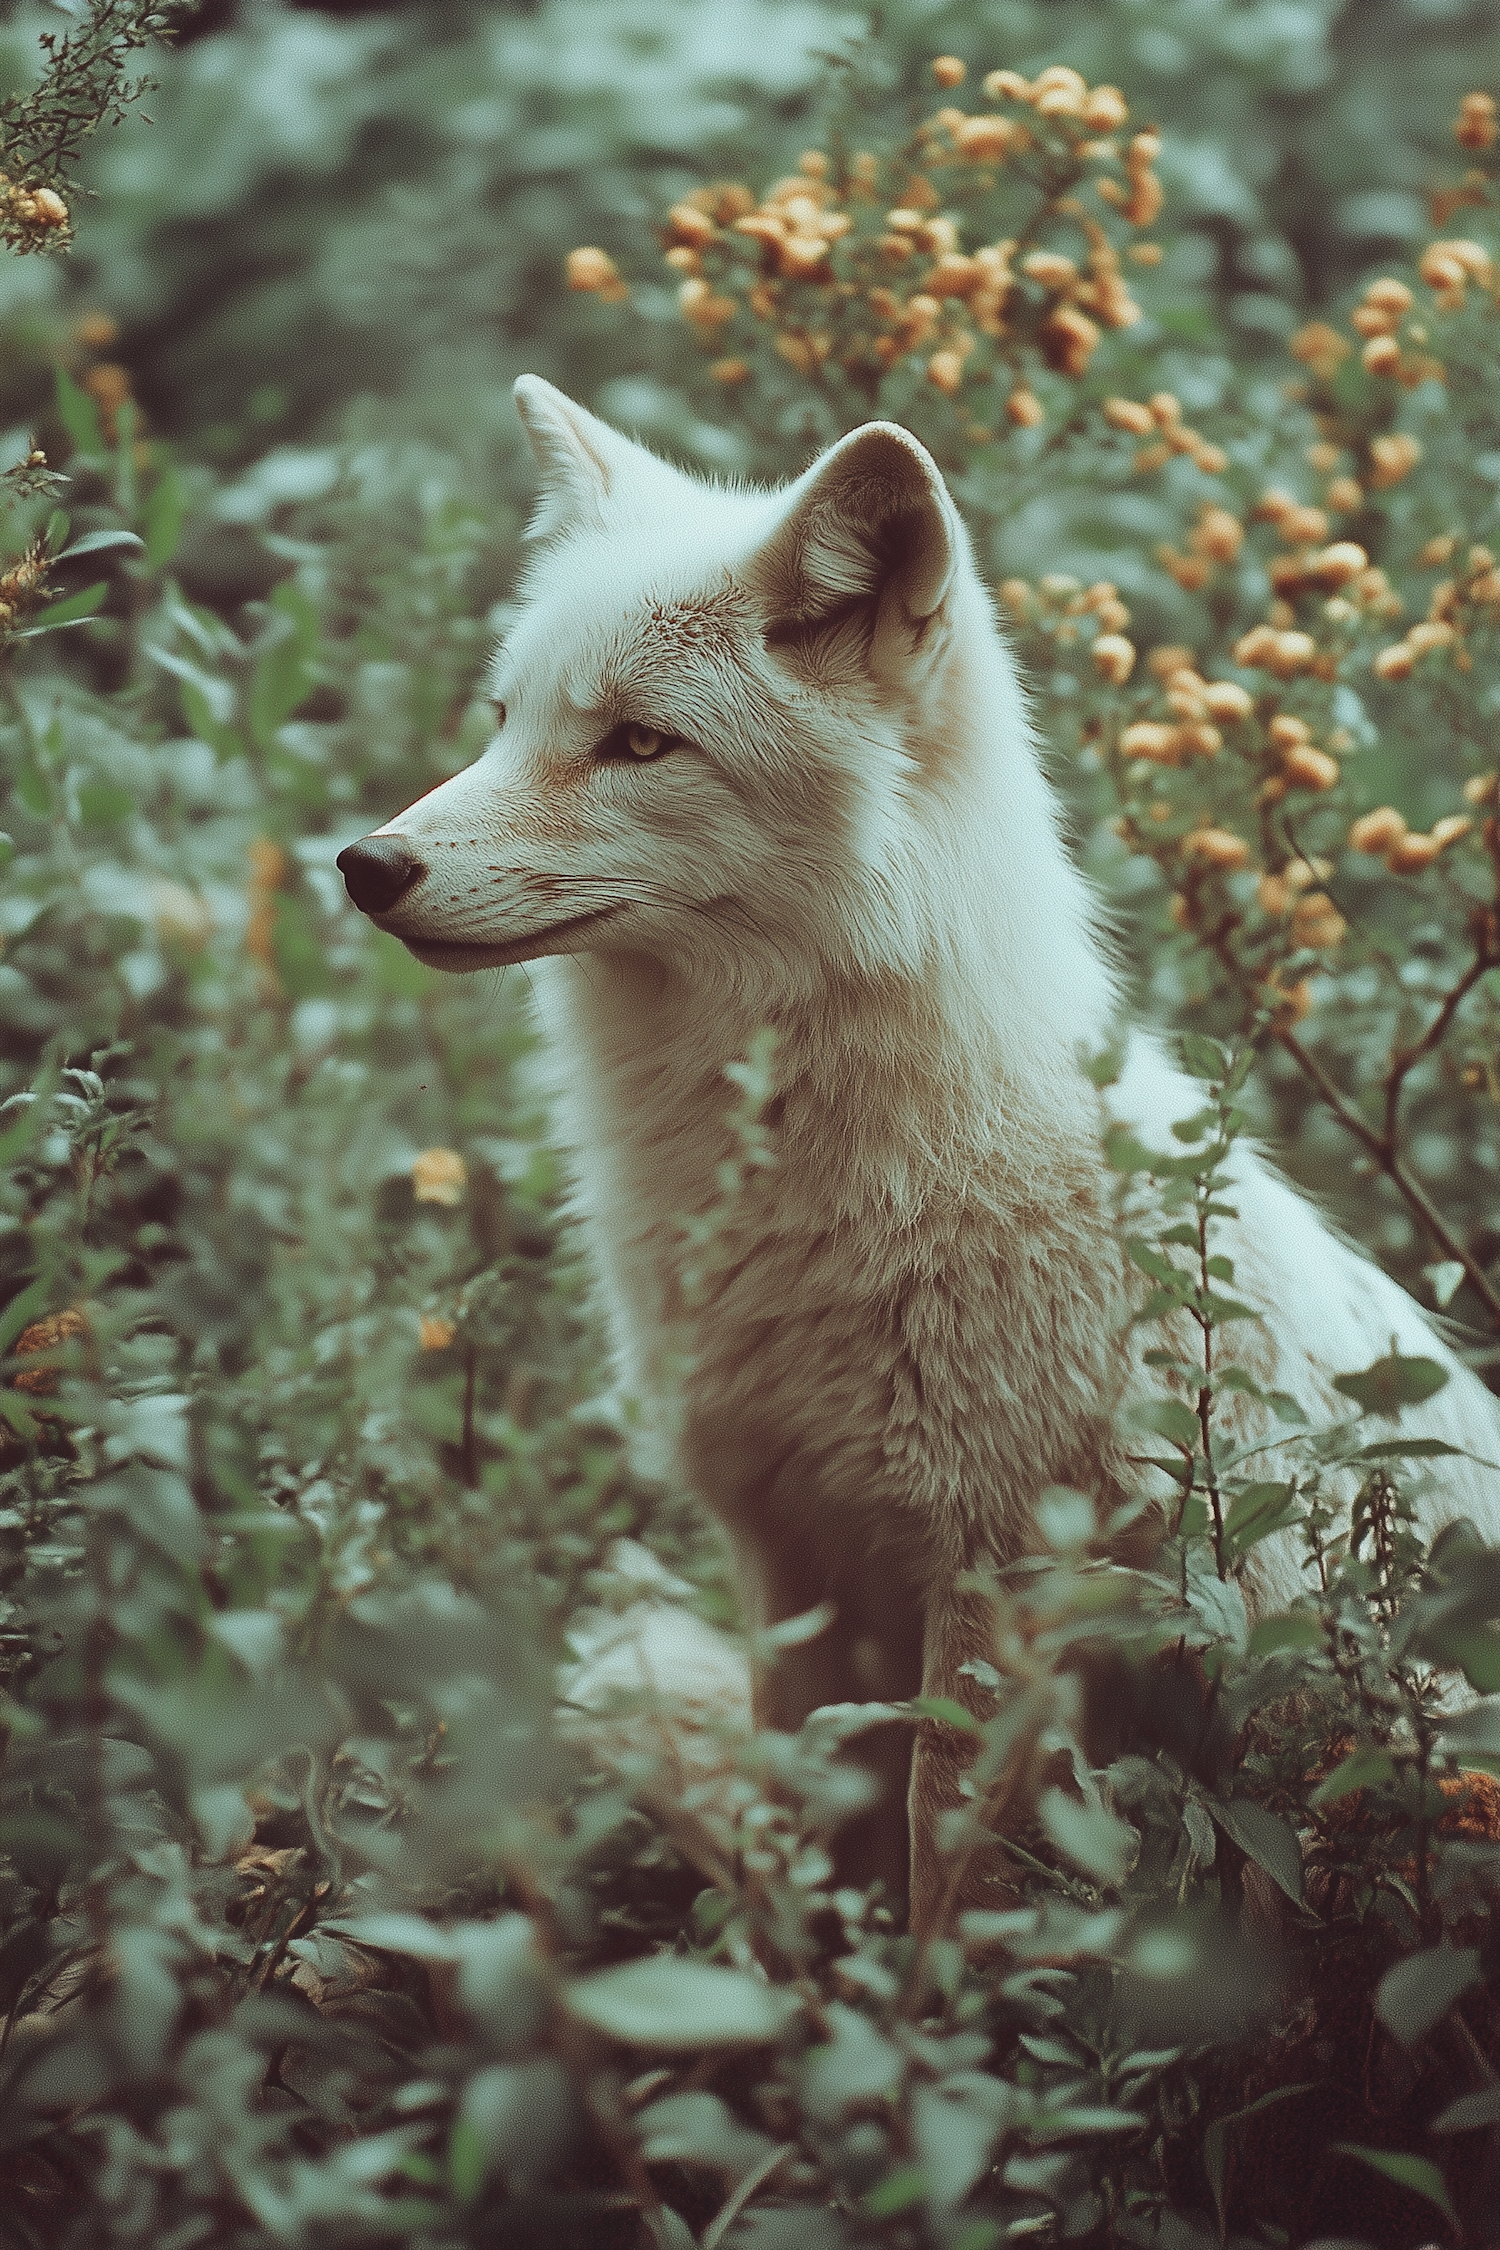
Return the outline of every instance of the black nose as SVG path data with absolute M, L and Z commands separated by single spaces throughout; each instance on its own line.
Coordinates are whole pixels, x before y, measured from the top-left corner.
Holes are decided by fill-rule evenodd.
M 372 836 L 359 840 L 341 851 L 336 861 L 354 905 L 367 915 L 387 912 L 427 871 L 405 842 L 395 837 Z

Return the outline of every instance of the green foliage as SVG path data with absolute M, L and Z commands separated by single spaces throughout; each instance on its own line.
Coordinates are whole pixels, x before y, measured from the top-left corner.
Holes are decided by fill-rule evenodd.
M 1387 1418 L 1432 1389 L 1432 1362 L 1392 1353 L 1339 1379 L 1346 1417 L 1315 1428 L 1238 1363 L 1254 1327 L 1218 1238 L 1237 1139 L 1275 1109 L 1304 1177 L 1336 1170 L 1314 1113 L 1263 1058 L 1275 1016 L 1210 1007 L 1148 900 L 1133 938 L 1143 989 L 1184 1038 L 1200 1101 L 1166 1150 L 1110 1144 L 1161 1395 L 1140 1430 L 1171 1519 L 1147 1566 L 1080 1493 L 1044 1497 L 1038 1554 L 978 1588 L 995 1613 L 982 1716 L 938 1703 L 894 1718 L 956 1731 L 974 1793 L 944 1839 L 955 1869 L 1008 1836 L 1014 1904 L 952 1917 L 920 1946 L 831 1873 L 830 1836 L 857 1796 L 857 1710 L 724 1750 L 685 1787 L 649 1710 L 626 1712 L 617 1755 L 590 1759 L 555 1710 L 559 1666 L 613 1613 L 651 1602 L 640 1539 L 725 1620 L 724 1569 L 690 1506 L 631 1473 L 567 1227 L 520 981 L 432 976 L 351 913 L 331 866 L 336 850 L 484 747 L 483 662 L 513 581 L 524 484 L 495 401 L 523 351 L 702 461 L 793 468 L 810 434 L 789 409 L 739 423 L 682 360 L 669 299 L 649 299 L 633 341 L 557 284 L 564 249 L 627 232 L 700 175 L 802 147 L 822 16 L 746 7 L 713 50 L 622 5 L 520 13 L 246 14 L 166 57 L 155 128 L 126 127 L 95 164 L 103 199 L 76 254 L 151 417 L 72 364 L 27 386 L 65 331 L 10 294 L 14 396 L 68 476 L 28 458 L 11 481 L 7 544 L 61 582 L 26 618 L 0 678 L 9 853 L 0 874 L 0 2231 L 21 2250 L 224 2244 L 980 2250 L 1008 2239 L 1191 2248 L 1352 2235 L 1399 2249 L 1491 2218 L 1500 1866 L 1500 1565 L 1459 1522 L 1424 1540 L 1414 1504 L 1446 1462 Z M 1242 380 L 1245 444 L 1278 394 L 1258 355 L 1391 239 L 1472 63 L 1404 7 L 1069 5 L 893 10 L 875 81 L 946 47 L 1151 87 L 1180 144 L 1154 360 L 1211 404 Z M 1027 463 L 1014 508 L 975 508 L 996 562 L 1037 575 L 1171 535 L 1175 509 L 1072 443 Z M 1419 1088 L 1427 1171 L 1479 1254 L 1495 1169 L 1436 1063 Z M 738 1151 L 693 1248 L 709 1273 L 748 1175 L 775 1160 L 767 1044 L 724 1062 Z M 1372 874 L 1365 905 L 1398 972 L 1446 960 L 1408 891 Z M 1387 708 L 1367 753 L 1412 810 L 1431 780 L 1425 721 Z M 1084 699 L 1054 636 L 1027 642 L 1048 731 L 1066 748 Z M 1330 1034 L 1358 1089 L 1377 1054 L 1350 970 Z M 1087 788 L 1073 796 L 1087 848 L 1128 905 L 1135 881 Z M 1367 1180 L 1345 1205 L 1376 1246 L 1419 1262 Z M 1079 1673 L 1103 1679 L 1113 1738 L 1084 1737 Z M 1276 1449 L 1242 1452 L 1235 1417 L 1247 1399 L 1273 1416 Z M 347 397 L 354 358 L 378 365 L 385 397 Z M 1268 1555 L 1293 1594 L 1246 1608 Z

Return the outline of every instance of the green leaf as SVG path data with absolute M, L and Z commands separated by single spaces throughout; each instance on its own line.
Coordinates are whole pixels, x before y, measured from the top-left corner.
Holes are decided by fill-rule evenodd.
M 1295 1520 L 1300 1512 L 1300 1501 L 1295 1482 L 1282 1480 L 1251 1483 L 1234 1496 L 1225 1515 L 1225 1538 L 1238 1556 L 1245 1554 L 1261 1541 Z
M 1197 1415 L 1184 1402 L 1174 1399 L 1159 1399 L 1146 1402 L 1138 1408 L 1133 1418 L 1137 1425 L 1178 1445 L 1188 1452 L 1196 1451 L 1201 1441 L 1201 1430 Z
M 1045 2111 L 1036 2116 L 1028 2127 L 1028 2138 L 1042 2145 L 1064 2138 L 1138 2129 L 1149 2122 L 1147 2113 L 1125 2108 L 1116 2109 L 1094 2105 L 1070 2104 L 1055 2110 Z
M 138 535 L 125 529 L 102 528 L 85 534 L 52 559 L 58 563 L 71 561 L 89 554 L 125 548 L 143 549 L 144 543 Z
M 1202 1081 L 1220 1083 L 1228 1080 L 1232 1068 L 1229 1052 L 1215 1040 L 1200 1034 L 1188 1032 L 1181 1035 L 1180 1050 L 1184 1067 L 1190 1075 Z
M 1152 1243 L 1140 1238 L 1132 1238 L 1127 1241 L 1127 1250 L 1132 1262 L 1151 1277 L 1173 1288 L 1179 1288 L 1186 1292 L 1192 1288 L 1192 1277 L 1183 1269 L 1179 1267 Z
M 312 661 L 318 644 L 318 618 L 314 604 L 293 579 L 279 585 L 272 597 L 272 625 L 267 639 L 257 656 L 247 699 L 247 709 L 252 737 L 263 751 L 270 752 L 279 726 L 304 699 L 313 683 Z
M 54 372 L 58 415 L 77 450 L 86 455 L 102 456 L 108 452 L 96 402 L 72 380 L 60 364 Z
M 1285 1821 L 1251 1800 L 1208 1801 L 1215 1820 L 1246 1855 L 1265 1871 L 1292 1902 L 1301 1906 L 1304 1897 L 1301 1853 L 1296 1834 Z
M 1361 1448 L 1348 1458 L 1354 1461 L 1371 1463 L 1405 1459 L 1426 1459 L 1446 1457 L 1477 1458 L 1446 1442 L 1429 1438 L 1413 1438 L 1377 1442 Z
M 1245 2122 L 1284 2100 L 1317 2090 L 1316 2082 L 1300 2082 L 1275 2088 L 1243 2108 L 1211 2121 L 1204 2133 L 1203 2157 L 1222 2231 L 1226 2221 L 1225 2197 L 1229 2128 Z
M 1454 2099 L 1432 2122 L 1428 2130 L 1435 2133 L 1464 2132 L 1486 2128 L 1500 2123 L 1500 2082 L 1495 2082 L 1479 2090 Z
M 142 518 L 145 531 L 145 561 L 152 570 L 163 568 L 176 554 L 186 513 L 186 499 L 181 480 L 173 468 L 168 467 L 160 474 L 145 503 Z
M 965 1732 L 977 1734 L 982 1731 L 978 1721 L 966 1708 L 951 1698 L 943 1697 L 915 1698 L 911 1705 L 912 1711 L 919 1716 L 937 1721 Z
M 21 1393 L 4 1387 L 0 1392 L 0 1421 L 4 1421 L 20 1436 L 29 1442 L 37 1435 L 37 1421 Z
M 1463 1671 L 1470 1684 L 1483 1696 L 1500 1692 L 1500 1635 L 1483 1627 L 1468 1629 L 1450 1627 L 1441 1632 L 1440 1643 L 1442 1653 Z
M 1245 1319 L 1260 1321 L 1265 1317 L 1260 1310 L 1242 1301 L 1223 1296 L 1216 1292 L 1204 1292 L 1197 1300 L 1202 1310 L 1214 1321 L 1222 1323 Z
M 1048 1488 L 1040 1497 L 1035 1508 L 1036 1527 L 1048 1547 L 1058 1553 L 1072 1553 L 1084 1547 L 1098 1535 L 1098 1522 L 1095 1504 L 1087 1495 L 1061 1486 Z
M 1320 1646 L 1323 1638 L 1321 1626 L 1316 1616 L 1308 1611 L 1293 1610 L 1259 1620 L 1250 1631 L 1248 1646 L 1251 1656 L 1263 1656 L 1285 1649 L 1311 1649 Z
M 926 2192 L 926 2172 L 920 2164 L 907 2164 L 894 2171 L 864 2197 L 864 2207 L 871 2215 L 879 2217 L 891 2216 L 912 2208 L 924 2199 Z
M 1380 1784 L 1391 1779 L 1396 1771 L 1395 1761 L 1388 1751 L 1367 1747 L 1351 1752 L 1320 1782 L 1310 1795 L 1309 1803 L 1316 1807 L 1335 1802 L 1359 1789 Z
M 1415 2046 L 1444 2017 L 1461 1994 L 1479 1981 L 1479 1953 L 1475 1947 L 1458 1948 L 1442 1945 L 1409 1956 L 1384 1973 L 1376 1992 L 1375 2012 L 1388 2029 L 1408 2048 Z
M 1437 1745 L 1440 1752 L 1463 1761 L 1466 1756 L 1500 1756 L 1500 1697 L 1478 1703 L 1445 1719 Z
M 97 613 L 107 596 L 109 589 L 107 583 L 99 582 L 48 605 L 36 614 L 31 630 L 44 631 L 81 620 Z
M 1354 1400 L 1361 1412 L 1395 1416 L 1406 1406 L 1420 1404 L 1446 1385 L 1449 1372 L 1433 1359 L 1420 1356 L 1406 1357 L 1394 1350 L 1364 1371 L 1334 1377 L 1334 1388 Z
M 1332 2152 L 1348 2155 L 1433 2204 L 1452 2225 L 1457 2223 L 1442 2174 L 1436 2165 L 1417 2155 L 1371 2149 L 1359 2144 L 1336 2142 L 1329 2145 Z
M 772 2043 L 780 2037 L 797 2005 L 792 1996 L 745 1972 L 680 1958 L 660 1956 L 625 1963 L 571 1982 L 564 1993 L 568 2011 L 594 2028 L 626 2044 L 669 2051 Z
M 45 1311 L 50 1292 L 47 1279 L 39 1278 L 13 1298 L 0 1314 L 0 1354 L 7 1352 L 11 1343 L 28 1325 Z
M 1038 1805 L 1038 1816 L 1052 1843 L 1076 1866 L 1105 1885 L 1122 1883 L 1139 1854 L 1140 1838 L 1134 1828 L 1099 1804 L 1085 1804 L 1054 1785 L 1043 1792 Z
M 461 2116 L 455 2119 L 449 2138 L 448 2153 L 448 2179 L 455 2200 L 466 2205 L 476 2200 L 484 2184 L 487 2168 L 488 2152 L 483 2138 L 471 2119 Z

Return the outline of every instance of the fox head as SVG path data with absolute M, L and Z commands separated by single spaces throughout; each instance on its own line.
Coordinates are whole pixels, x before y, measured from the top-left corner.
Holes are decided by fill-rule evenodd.
M 491 683 L 499 730 L 481 759 L 338 856 L 353 902 L 427 964 L 456 972 L 579 952 L 644 956 L 694 978 L 765 988 L 787 978 L 910 968 L 941 939 L 932 913 L 934 883 L 969 884 L 966 837 L 989 820 L 983 774 L 1036 799 L 1041 828 L 1050 835 L 1050 804 L 1028 751 L 1019 695 L 956 511 L 930 454 L 903 428 L 875 422 L 834 443 L 791 487 L 772 493 L 714 488 L 663 463 L 531 375 L 515 394 L 542 476 L 521 614 L 494 661 Z

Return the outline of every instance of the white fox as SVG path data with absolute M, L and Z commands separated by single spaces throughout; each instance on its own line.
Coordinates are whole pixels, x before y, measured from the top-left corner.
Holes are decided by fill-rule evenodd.
M 975 1694 L 959 1667 L 984 1652 L 985 1612 L 960 1577 L 1025 1551 L 1034 1501 L 1052 1483 L 1119 1500 L 1132 1480 L 1111 1410 L 1133 1378 L 1123 1363 L 1127 1295 L 1085 1051 L 1105 1045 L 1117 997 L 1085 884 L 1066 854 L 1013 669 L 956 510 L 923 446 L 891 423 L 855 430 L 783 492 L 713 489 L 667 466 L 532 376 L 515 387 L 543 483 L 524 607 L 494 665 L 499 732 L 481 759 L 339 857 L 354 901 L 423 961 L 454 972 L 528 961 L 555 1061 L 563 1129 L 624 1386 L 643 1403 L 665 1453 L 728 1530 L 751 1623 L 766 1626 L 830 1603 L 835 1622 L 756 1681 L 758 1722 L 791 1730 L 822 1704 Z M 1324 1416 L 1330 1376 L 1400 1347 L 1440 1359 L 1451 1375 L 1419 1426 L 1492 1461 L 1500 1452 L 1500 1406 L 1392 1281 L 1332 1233 L 1298 1194 L 1247 1151 L 1226 1240 L 1240 1294 L 1263 1311 L 1265 1378 Z M 932 1916 L 941 1874 L 929 1830 L 957 1780 L 942 1729 L 885 1738 L 886 1802 L 848 1842 L 852 1871 L 906 1892 L 909 1773 L 912 1921 Z M 764 1025 L 776 1031 L 775 1166 L 750 1183 L 710 1289 L 685 1303 L 683 1216 L 710 1209 L 733 1144 L 723 1069 Z M 1154 1146 L 1202 1097 L 1142 1038 L 1110 1102 Z M 1500 1474 L 1453 1462 L 1440 1505 L 1500 1537 Z M 1267 1543 L 1258 1599 L 1297 1585 L 1297 1547 Z

